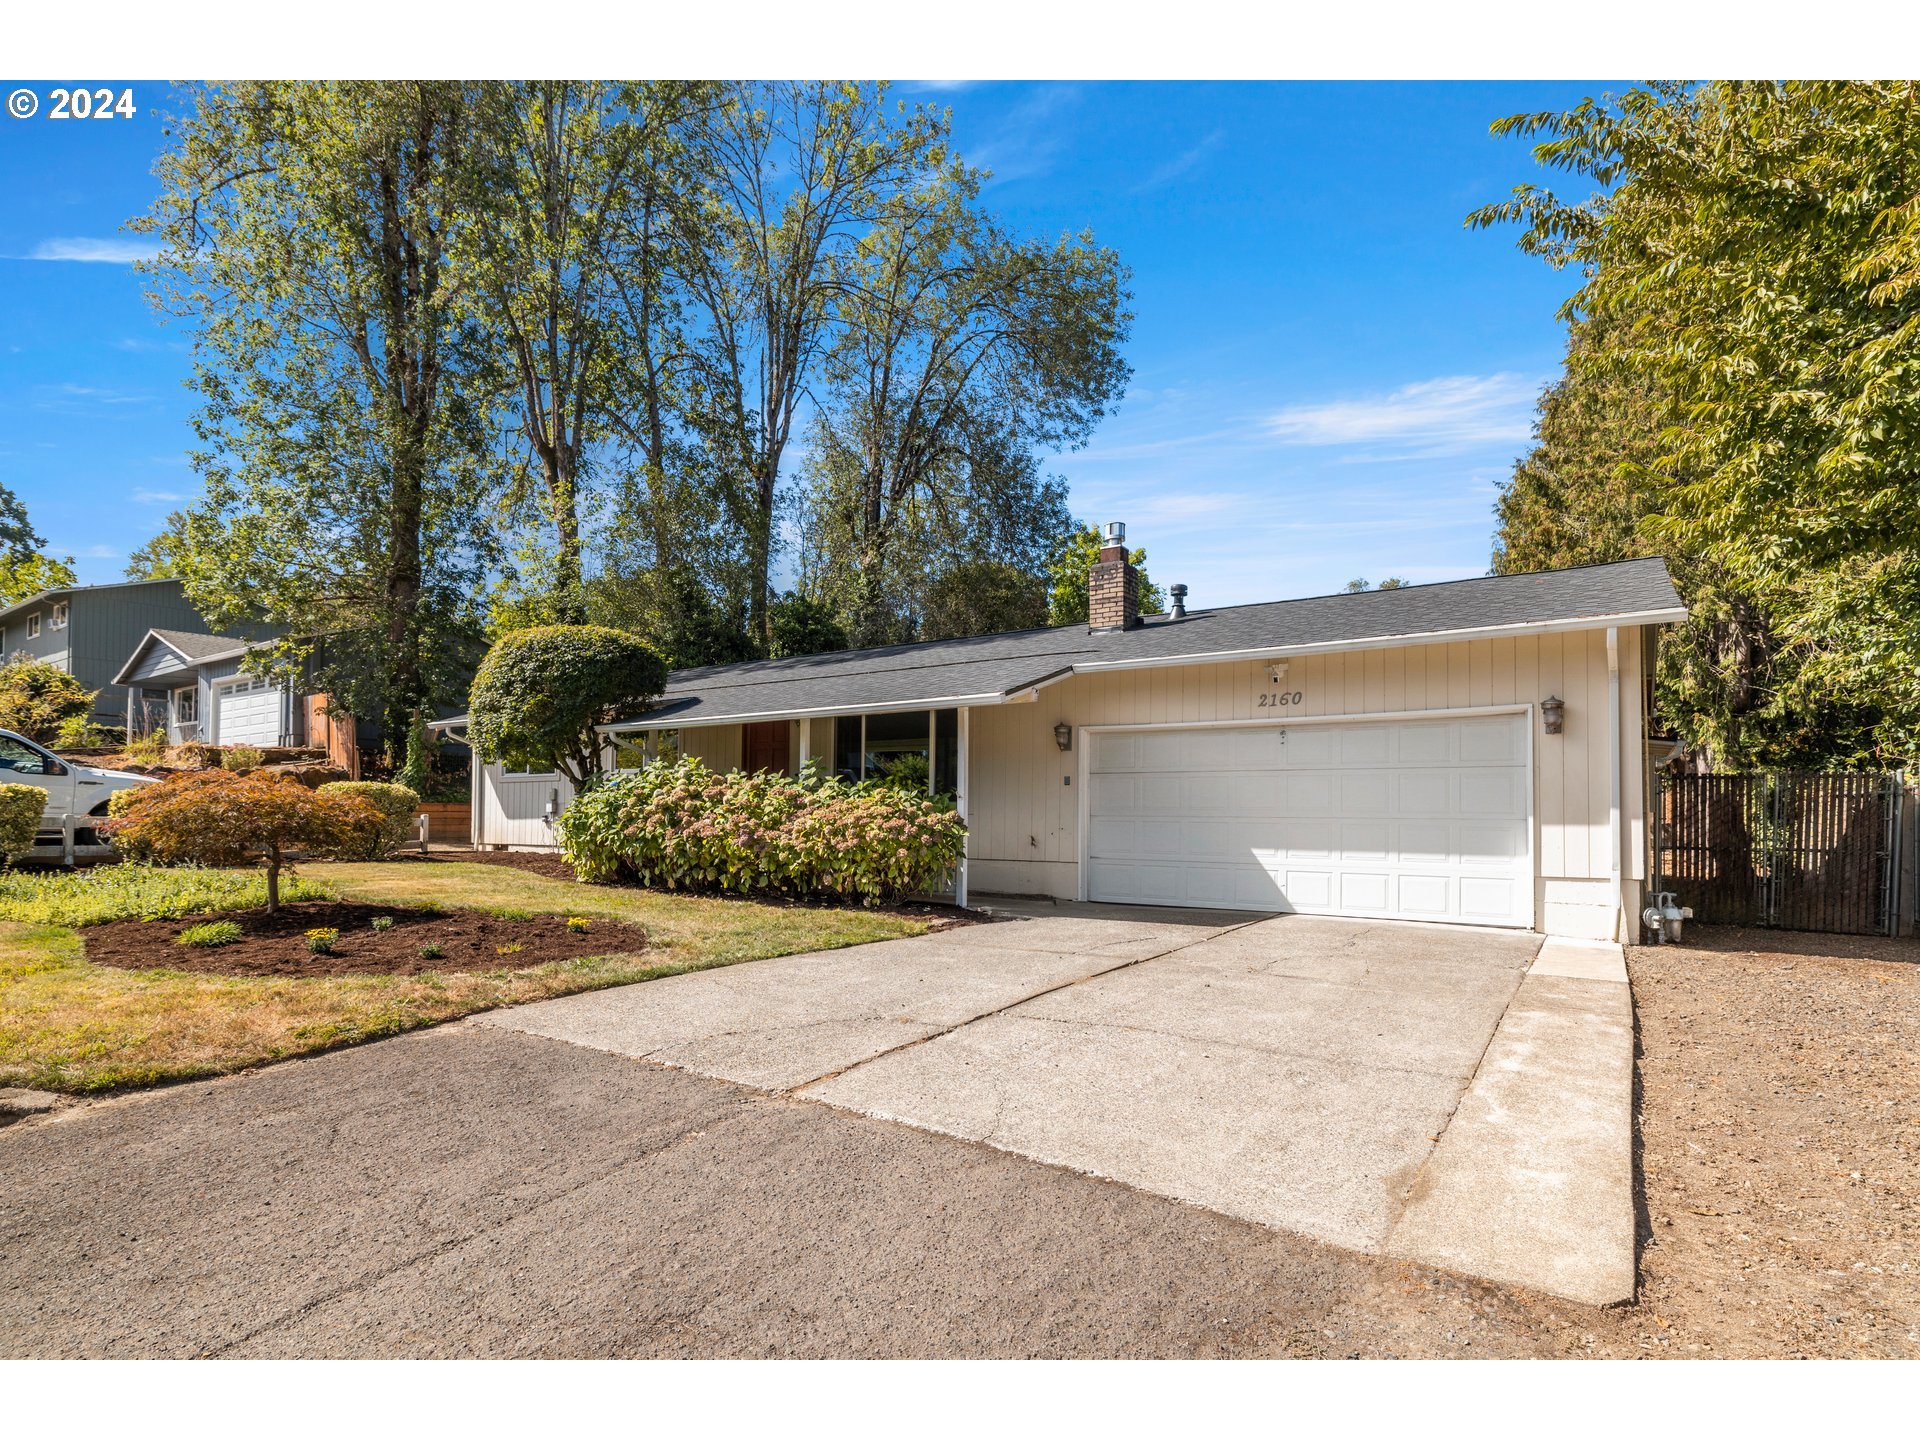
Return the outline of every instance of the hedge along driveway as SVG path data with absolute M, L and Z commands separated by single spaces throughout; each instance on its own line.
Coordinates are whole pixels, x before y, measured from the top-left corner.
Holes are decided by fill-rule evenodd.
M 921 933 L 925 924 L 889 914 L 592 887 L 483 864 L 392 862 L 301 866 L 302 892 L 286 899 L 330 896 L 403 905 L 578 915 L 643 924 L 650 934 L 645 954 L 594 958 L 524 970 L 396 976 L 334 976 L 292 979 L 122 970 L 86 963 L 83 930 L 47 921 L 113 918 L 142 910 L 114 909 L 96 893 L 70 898 L 71 877 L 47 876 L 45 894 L 23 877 L 10 877 L 1 889 L 0 950 L 0 1084 L 85 1093 L 215 1075 L 429 1025 L 490 1008 L 756 959 Z M 137 905 L 150 909 L 171 884 L 200 896 L 193 908 L 234 909 L 264 903 L 264 885 L 258 872 L 207 872 L 142 870 Z

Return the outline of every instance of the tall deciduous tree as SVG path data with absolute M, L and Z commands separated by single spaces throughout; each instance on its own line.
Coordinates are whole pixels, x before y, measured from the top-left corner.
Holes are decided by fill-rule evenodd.
M 186 523 L 179 569 L 191 595 L 215 624 L 262 618 L 288 631 L 287 650 L 312 647 L 326 687 L 359 713 L 382 715 L 396 764 L 424 706 L 458 698 L 477 618 L 474 607 L 491 546 L 488 520 L 497 478 L 483 347 L 470 326 L 472 276 L 456 263 L 477 208 L 471 145 L 477 114 L 471 87 L 441 82 L 266 83 L 203 87 L 157 166 L 162 192 L 145 224 L 164 244 L 150 271 L 157 300 L 193 322 L 204 497 Z
M 1732 759 L 1806 758 L 1809 732 L 1850 728 L 1806 723 L 1838 703 L 1866 722 L 1881 760 L 1911 755 L 1920 744 L 1920 418 L 1920 296 L 1920 116 L 1912 83 L 1722 83 L 1641 88 L 1613 103 L 1587 102 L 1563 114 L 1515 116 L 1496 130 L 1543 137 L 1535 156 L 1606 188 L 1575 203 L 1533 186 L 1475 214 L 1471 223 L 1522 222 L 1522 248 L 1584 274 L 1565 316 L 1606 327 L 1605 343 L 1571 356 L 1569 374 L 1659 397 L 1655 455 L 1624 460 L 1619 475 L 1652 493 L 1633 502 L 1644 541 L 1712 568 L 1739 646 L 1754 637 L 1736 607 L 1752 604 L 1778 649 L 1769 668 L 1739 667 L 1765 688 L 1775 739 L 1738 726 L 1718 739 Z M 1843 763 L 1860 753 L 1844 739 L 1812 757 Z
M 1115 254 L 1084 235 L 1049 241 L 1016 241 L 980 211 L 980 174 L 954 161 L 888 198 L 862 245 L 842 264 L 832 303 L 836 340 L 824 369 L 819 437 L 837 493 L 822 497 L 841 518 L 857 583 L 852 622 L 856 644 L 884 640 L 892 550 L 915 530 L 965 509 L 976 494 L 993 496 L 1020 467 L 1009 458 L 1079 446 L 1122 392 L 1130 371 L 1119 353 L 1129 327 L 1125 271 Z
M 613 456 L 643 477 L 630 497 L 647 507 L 656 550 L 673 553 L 675 528 L 664 496 L 676 433 L 677 297 L 670 283 L 671 216 L 692 188 L 683 137 L 691 118 L 712 101 L 713 86 L 562 81 L 502 82 L 480 87 L 479 159 L 484 221 L 469 228 L 479 280 L 474 301 L 478 321 L 495 346 L 518 438 L 537 481 L 540 511 L 552 530 L 550 574 L 539 577 L 552 617 L 575 624 L 584 619 L 582 503 L 591 468 Z
M 744 553 L 732 579 L 750 633 L 762 647 L 770 640 L 768 615 L 782 469 L 798 413 L 820 359 L 833 343 L 832 305 L 842 274 L 892 196 L 913 184 L 943 156 L 945 124 L 931 109 L 889 107 L 883 86 L 842 82 L 738 84 L 691 134 L 701 154 L 704 184 L 677 217 L 676 262 L 689 297 L 693 368 L 690 415 L 724 489 L 728 512 Z

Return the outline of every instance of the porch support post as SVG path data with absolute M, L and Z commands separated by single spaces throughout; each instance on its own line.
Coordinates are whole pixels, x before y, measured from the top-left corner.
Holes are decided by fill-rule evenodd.
M 803 773 L 811 760 L 811 739 L 812 719 L 803 717 L 799 721 L 798 769 Z
M 961 821 L 967 822 L 969 814 L 970 769 L 970 706 L 957 708 L 956 762 L 956 808 Z M 971 830 L 963 838 L 963 850 L 955 881 L 955 905 L 965 907 L 968 903 L 968 858 L 971 847 Z
M 1610 877 L 1614 889 L 1617 920 L 1617 940 L 1624 944 L 1634 939 L 1630 918 L 1626 913 L 1621 861 L 1622 839 L 1622 777 L 1619 644 L 1618 627 L 1607 627 L 1605 638 L 1608 678 L 1609 774 L 1609 831 Z

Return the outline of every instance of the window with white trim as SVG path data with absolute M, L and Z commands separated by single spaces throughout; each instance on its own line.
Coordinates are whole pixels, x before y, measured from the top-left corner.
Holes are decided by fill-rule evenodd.
M 39 637 L 41 631 L 41 616 L 36 613 L 27 616 L 26 628 L 27 638 L 31 639 Z
M 173 691 L 174 722 L 178 725 L 192 724 L 197 722 L 197 687 L 188 687 Z
M 56 602 L 52 609 L 52 628 L 57 630 L 67 628 L 69 614 L 69 602 Z

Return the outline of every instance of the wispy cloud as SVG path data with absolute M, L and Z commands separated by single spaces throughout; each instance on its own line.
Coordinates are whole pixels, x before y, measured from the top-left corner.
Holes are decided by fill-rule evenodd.
M 141 488 L 135 490 L 130 498 L 135 504 L 146 505 L 174 504 L 185 498 L 179 493 Z
M 1410 384 L 1383 395 L 1285 407 L 1264 421 L 1267 433 L 1283 444 L 1306 446 L 1383 445 L 1435 455 L 1453 453 L 1481 444 L 1524 442 L 1531 434 L 1533 408 L 1539 389 L 1539 381 L 1504 371 L 1490 376 L 1448 376 Z
M 1217 128 L 1192 146 L 1155 169 L 1135 187 L 1135 193 L 1140 193 L 1161 187 L 1193 169 L 1219 148 L 1226 138 L 1226 131 Z
M 1062 114 L 1080 100 L 1080 88 L 1070 84 L 1053 84 L 1040 87 L 1010 111 L 999 128 L 984 144 L 973 148 L 967 157 L 970 163 L 992 172 L 994 182 L 1001 183 L 1038 176 L 1049 170 L 1074 129 L 1062 121 Z
M 41 241 L 25 259 L 43 261 L 127 264 L 154 258 L 160 251 L 154 242 L 142 239 L 105 237 L 66 237 Z
M 58 393 L 71 399 L 106 405 L 123 405 L 143 403 L 152 397 L 143 393 L 121 391 L 108 388 L 67 383 L 57 387 Z
M 112 348 L 131 353 L 184 352 L 186 347 L 183 343 L 175 341 L 166 341 L 137 337 L 121 337 L 108 342 Z
M 102 544 L 96 544 L 91 546 L 75 548 L 63 545 L 49 546 L 50 552 L 70 555 L 80 559 L 112 559 L 120 557 L 121 551 Z

